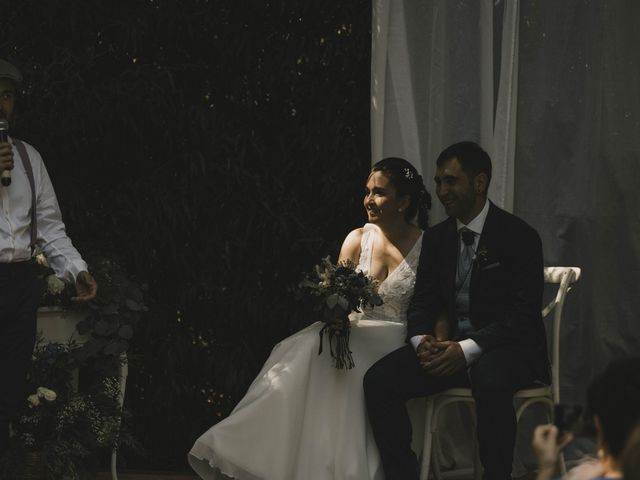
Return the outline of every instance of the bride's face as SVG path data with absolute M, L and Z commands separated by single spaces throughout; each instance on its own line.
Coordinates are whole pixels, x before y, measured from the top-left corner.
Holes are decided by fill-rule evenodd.
M 369 223 L 377 223 L 393 221 L 404 218 L 404 211 L 408 205 L 408 196 L 398 198 L 396 189 L 392 183 L 382 172 L 377 171 L 371 173 L 367 181 L 365 189 L 364 204 L 368 217 Z

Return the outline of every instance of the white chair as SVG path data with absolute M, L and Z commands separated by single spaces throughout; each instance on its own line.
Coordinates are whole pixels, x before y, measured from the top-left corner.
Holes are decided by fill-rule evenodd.
M 557 284 L 558 288 L 555 297 L 542 311 L 542 315 L 545 321 L 554 310 L 551 320 L 552 338 L 551 359 L 552 381 L 551 385 L 521 390 L 514 395 L 514 402 L 516 406 L 516 417 L 518 422 L 526 409 L 535 404 L 542 404 L 548 407 L 548 421 L 552 420 L 554 403 L 559 403 L 560 399 L 559 383 L 560 347 L 560 331 L 563 307 L 566 296 L 571 287 L 580 279 L 581 269 L 576 267 L 545 267 L 544 272 L 544 279 L 546 284 Z M 431 467 L 436 480 L 443 479 L 441 468 L 438 423 L 441 410 L 447 405 L 458 402 L 464 402 L 473 407 L 474 401 L 470 388 L 453 388 L 427 398 L 425 422 L 425 436 L 422 453 L 421 463 L 420 480 L 428 480 Z M 475 420 L 472 429 L 475 454 L 473 468 L 473 475 L 475 479 L 480 479 L 482 475 L 482 470 L 479 459 Z M 562 474 L 567 473 L 562 455 L 560 462 Z

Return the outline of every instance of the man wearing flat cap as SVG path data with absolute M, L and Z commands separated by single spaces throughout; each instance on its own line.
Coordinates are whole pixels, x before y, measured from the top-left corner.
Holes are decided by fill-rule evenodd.
M 74 301 L 85 302 L 95 298 L 97 286 L 80 255 L 67 236 L 54 190 L 40 154 L 31 145 L 6 135 L 9 126 L 12 120 L 18 92 L 23 79 L 19 69 L 7 61 L 0 59 L 0 155 L 0 291 L 0 456 L 6 451 L 9 439 L 9 425 L 11 418 L 25 400 L 23 386 L 35 343 L 37 309 L 41 296 L 40 287 L 31 269 L 30 262 L 35 246 L 41 249 L 57 276 L 68 282 L 75 282 L 76 294 Z

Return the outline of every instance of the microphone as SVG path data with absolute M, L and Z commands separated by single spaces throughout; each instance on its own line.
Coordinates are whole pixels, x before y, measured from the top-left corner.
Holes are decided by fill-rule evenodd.
M 8 133 L 9 125 L 8 120 L 4 118 L 0 118 L 0 142 L 8 142 Z M 11 185 L 11 170 L 5 169 L 2 173 L 0 177 L 0 183 L 5 187 Z

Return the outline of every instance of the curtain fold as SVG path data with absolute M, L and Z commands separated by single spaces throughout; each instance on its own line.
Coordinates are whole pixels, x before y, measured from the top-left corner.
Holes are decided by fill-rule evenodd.
M 517 114 L 519 23 L 519 0 L 511 0 L 504 3 L 500 60 L 500 71 L 493 132 L 493 150 L 491 155 L 494 167 L 494 178 L 492 186 L 492 197 L 494 201 L 508 211 L 513 212 L 514 202 L 514 181 Z
M 513 204 L 513 184 L 517 82 L 518 0 L 505 1 L 506 13 L 500 26 L 502 36 L 510 45 L 504 45 L 498 55 L 501 70 L 498 89 L 494 77 L 494 10 L 503 6 L 494 6 L 493 0 L 375 0 L 373 6 L 371 117 L 372 129 L 372 163 L 386 156 L 401 156 L 412 162 L 423 175 L 428 189 L 432 190 L 436 156 L 447 146 L 460 140 L 472 140 L 481 144 L 494 158 L 494 170 L 490 198 L 499 205 L 511 211 Z M 431 217 L 435 221 L 444 220 L 445 214 L 439 202 L 435 202 Z
M 542 2 L 530 0 L 387 0 L 375 0 L 372 72 L 372 161 L 392 154 L 406 157 L 422 171 L 427 187 L 432 190 L 436 155 L 447 145 L 465 139 L 477 141 L 492 154 L 495 168 L 489 198 L 532 224 L 542 236 L 546 264 L 582 266 L 584 275 L 567 300 L 562 342 L 561 387 L 565 401 L 582 401 L 589 378 L 616 356 L 636 354 L 640 349 L 640 323 L 636 320 L 640 305 L 640 167 L 640 59 L 636 50 L 640 42 L 640 2 L 625 0 Z M 431 221 L 444 220 L 444 212 L 436 200 Z
M 583 269 L 582 279 L 568 297 L 562 336 L 561 382 L 563 402 L 583 402 L 588 381 L 613 358 L 638 354 L 640 350 L 640 284 L 637 279 L 640 272 L 640 81 L 640 58 L 636 50 L 640 42 L 640 3 L 632 1 L 604 0 L 597 2 L 569 0 L 553 4 L 529 1 L 521 3 L 520 62 L 515 210 L 537 228 L 542 237 L 547 264 L 577 265 Z

